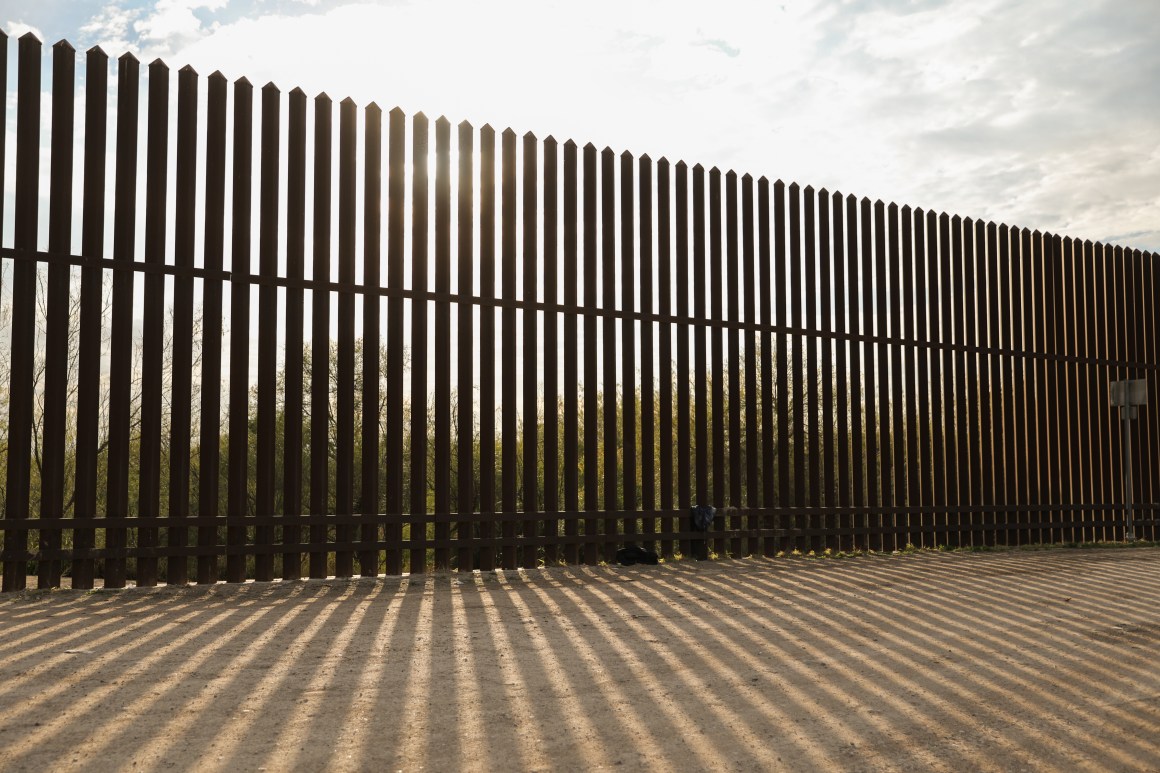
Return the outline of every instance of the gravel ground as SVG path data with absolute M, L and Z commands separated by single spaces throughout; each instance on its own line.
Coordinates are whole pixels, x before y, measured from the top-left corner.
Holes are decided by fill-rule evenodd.
M 116 770 L 511 770 L 992 770 L 1131 771 L 1160 769 L 1160 548 L 864 556 L 850 559 L 745 559 L 639 567 L 568 567 L 496 573 L 105 591 L 32 591 L 0 597 L 0 771 Z

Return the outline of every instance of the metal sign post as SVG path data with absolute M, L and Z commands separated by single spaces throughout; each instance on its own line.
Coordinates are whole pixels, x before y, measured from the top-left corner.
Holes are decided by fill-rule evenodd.
M 1110 406 L 1119 408 L 1122 424 L 1122 454 L 1124 465 L 1126 517 L 1126 527 L 1125 536 L 1127 541 L 1134 541 L 1133 484 L 1131 452 L 1131 421 L 1137 417 L 1139 407 L 1147 405 L 1147 384 L 1146 379 L 1116 381 L 1110 383 Z

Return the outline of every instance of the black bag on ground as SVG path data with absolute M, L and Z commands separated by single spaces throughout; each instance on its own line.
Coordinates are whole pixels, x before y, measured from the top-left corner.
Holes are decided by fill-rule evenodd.
M 622 565 L 627 566 L 638 564 L 658 565 L 659 557 L 657 553 L 638 546 L 634 544 L 629 544 L 624 547 L 617 550 L 617 562 Z

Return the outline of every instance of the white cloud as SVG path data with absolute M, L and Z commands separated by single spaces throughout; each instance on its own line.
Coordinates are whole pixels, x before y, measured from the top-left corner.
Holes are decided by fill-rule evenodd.
M 45 40 L 45 36 L 38 28 L 25 23 L 21 21 L 11 20 L 5 24 L 3 28 L 8 36 L 12 39 L 16 39 L 30 32 L 43 42 Z

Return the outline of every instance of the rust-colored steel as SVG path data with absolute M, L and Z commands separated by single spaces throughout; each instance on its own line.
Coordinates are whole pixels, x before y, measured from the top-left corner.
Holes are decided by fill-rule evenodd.
M 779 502 L 775 476 L 775 427 L 773 352 L 776 341 L 781 340 L 771 332 L 774 319 L 772 310 L 773 282 L 770 247 L 769 198 L 769 181 L 764 175 L 758 181 L 757 211 L 759 280 L 760 284 L 760 317 L 762 324 L 760 344 L 762 440 L 761 451 L 762 488 L 760 505 L 768 510 Z M 770 557 L 775 555 L 780 546 L 780 540 L 776 537 L 762 539 L 763 556 Z M 776 524 L 774 517 L 766 515 L 761 520 L 762 529 L 772 529 Z
M 821 368 L 820 455 L 821 486 L 817 501 L 820 507 L 825 507 L 829 512 L 824 511 L 819 524 L 831 534 L 838 526 L 833 510 L 837 503 L 835 497 L 835 405 L 834 382 L 834 349 L 845 344 L 836 334 L 832 295 L 835 271 L 834 256 L 836 244 L 831 238 L 830 193 L 823 187 L 818 193 L 817 206 L 818 210 L 819 282 L 821 308 Z M 838 550 L 837 537 L 825 535 L 822 546 Z M 747 356 L 747 360 L 752 362 L 753 358 Z
M 387 300 L 387 378 L 385 472 L 385 512 L 398 518 L 404 511 L 403 469 L 404 465 L 404 416 L 403 412 L 404 372 L 404 305 L 405 265 L 404 245 L 406 188 L 405 183 L 405 160 L 406 118 L 402 110 L 395 106 L 388 114 L 387 267 L 387 285 L 390 295 Z M 399 522 L 384 526 L 387 545 L 384 558 L 386 575 L 402 574 L 403 560 L 403 524 Z M 487 395 L 481 392 L 481 403 Z
M 657 521 L 654 515 L 656 507 L 656 475 L 655 442 L 656 434 L 654 364 L 654 351 L 655 325 L 652 318 L 654 306 L 653 301 L 654 273 L 652 199 L 652 162 L 648 155 L 643 155 L 638 162 L 639 209 L 638 216 L 640 278 L 641 348 L 641 405 L 640 428 L 641 462 L 640 466 L 642 525 L 646 540 L 645 547 L 651 551 L 657 548 L 650 536 L 657 530 Z
M 997 227 L 993 222 L 984 225 L 980 222 L 977 226 L 977 243 L 982 245 L 985 232 L 985 252 L 980 248 L 981 257 L 977 261 L 976 275 L 981 288 L 985 287 L 987 292 L 986 301 L 980 304 L 979 323 L 979 342 L 984 349 L 979 356 L 982 391 L 980 423 L 982 438 L 983 489 L 982 504 L 988 508 L 983 514 L 983 520 L 990 528 L 984 532 L 985 545 L 995 546 L 997 535 L 997 513 L 994 507 L 999 500 L 997 491 L 1002 474 L 1003 455 L 1000 434 L 1002 430 L 1001 409 L 1001 385 L 999 379 L 999 365 L 997 332 L 999 303 L 996 273 Z
M 96 265 L 86 265 L 81 272 L 76 431 L 75 518 L 92 518 L 96 516 L 97 494 L 100 372 L 101 360 L 103 269 Z M 86 95 L 81 250 L 83 259 L 95 261 L 104 257 L 107 112 L 108 56 L 98 47 L 93 47 L 86 53 Z M 95 577 L 95 562 L 89 558 L 78 558 L 72 564 L 72 588 L 91 590 Z M 92 528 L 78 528 L 73 533 L 74 548 L 80 553 L 95 548 L 96 531 Z M 4 82 L 6 61 L 5 40 L 0 36 L 0 82 Z M 0 149 L 0 174 L 3 169 L 3 151 Z M 0 122 L 3 118 L 3 107 L 0 107 Z
M 893 477 L 891 489 L 890 505 L 897 508 L 905 507 L 907 486 L 906 477 L 906 436 L 902 419 L 908 410 L 904 400 L 903 384 L 907 383 L 907 374 L 904 368 L 903 344 L 908 341 L 903 332 L 902 290 L 901 275 L 903 259 L 900 253 L 899 214 L 897 204 L 891 203 L 887 209 L 888 236 L 889 296 L 889 323 L 891 340 L 887 347 L 890 356 L 891 378 L 891 446 L 893 457 Z M 894 517 L 895 534 L 893 548 L 898 549 L 905 547 L 904 540 L 911 516 L 905 512 L 898 512 Z M 887 546 L 892 546 L 888 537 Z
M 584 564 L 595 564 L 599 562 L 599 546 L 593 539 L 598 532 L 596 514 L 599 510 L 598 430 L 599 404 L 597 376 L 597 316 L 595 312 L 598 306 L 597 265 L 598 254 L 596 241 L 597 223 L 597 150 L 590 142 L 583 149 L 583 260 L 584 318 L 583 344 L 584 356 L 584 394 L 583 411 L 584 433 L 584 510 L 589 515 L 584 522 Z
M 775 277 L 774 284 L 777 334 L 775 339 L 776 357 L 777 406 L 776 410 L 777 436 L 776 446 L 778 495 L 776 505 L 780 510 L 792 505 L 790 484 L 791 464 L 790 441 L 791 433 L 790 429 L 789 350 L 792 344 L 788 332 L 790 321 L 787 294 L 788 283 L 787 272 L 785 217 L 785 187 L 782 180 L 774 182 L 772 216 Z M 779 529 L 785 526 L 785 517 L 780 512 L 774 526 Z
M 914 258 L 913 304 L 915 318 L 914 339 L 918 345 L 915 350 L 915 360 L 917 403 L 916 423 L 918 427 L 916 453 L 916 464 L 921 465 L 915 476 L 917 496 L 914 503 L 927 509 L 935 504 L 931 461 L 933 457 L 932 444 L 933 415 L 931 409 L 931 386 L 930 366 L 933 356 L 927 312 L 931 301 L 928 276 L 931 262 L 928 252 L 930 232 L 927 227 L 929 214 L 920 208 L 913 212 Z M 911 537 L 917 547 L 929 544 L 926 527 L 935 523 L 931 515 L 923 514 L 916 518 L 912 515 L 912 524 L 917 523 L 924 531 Z
M 261 89 L 261 116 L 259 206 L 259 276 L 263 280 L 258 289 L 257 416 L 255 482 L 255 505 L 257 514 L 270 515 L 275 513 L 277 407 L 277 339 L 278 289 L 272 282 L 278 275 L 280 127 L 281 123 L 280 108 L 281 95 L 274 83 L 268 83 Z M 274 577 L 274 554 L 262 551 L 254 555 L 254 576 L 257 581 L 271 581 Z M 274 526 L 255 526 L 255 546 L 264 549 L 274 542 Z
M 910 512 L 907 517 L 909 526 L 903 546 L 921 544 L 922 515 L 915 510 L 922 505 L 922 470 L 929 456 L 920 452 L 920 425 L 926 412 L 920 409 L 918 392 L 920 379 L 919 368 L 925 368 L 922 343 L 926 340 L 920 337 L 917 328 L 917 319 L 925 313 L 925 293 L 916 293 L 915 247 L 921 250 L 922 227 L 911 207 L 903 206 L 900 212 L 901 281 L 895 307 L 900 309 L 901 316 L 895 318 L 896 328 L 901 333 L 902 367 L 901 381 L 905 390 L 905 459 L 904 464 L 906 487 L 898 491 L 897 502 L 904 501 Z
M 578 291 L 578 199 L 577 147 L 575 141 L 569 140 L 564 144 L 563 173 L 563 300 L 565 309 L 563 324 L 563 410 L 564 458 L 563 469 L 564 509 L 571 511 L 580 510 L 579 473 L 580 466 L 579 445 L 579 400 Z M 576 540 L 579 535 L 579 520 L 567 520 L 564 524 L 564 560 L 571 565 L 579 562 L 579 546 Z M 587 428 L 587 416 L 583 419 Z
M 1017 355 L 1014 374 L 1015 390 L 1015 413 L 1017 473 L 1019 482 L 1018 491 L 1018 505 L 1030 506 L 1033 487 L 1033 436 L 1034 420 L 1029 401 L 1033 399 L 1033 393 L 1029 387 L 1033 384 L 1034 374 L 1031 361 L 1028 356 L 1033 347 L 1031 336 L 1031 314 L 1030 301 L 1032 289 L 1031 280 L 1028 268 L 1030 260 L 1030 232 L 1016 228 L 1012 234 L 1011 256 L 1013 313 Z M 1029 544 L 1031 537 L 1029 530 L 1020 530 L 1017 539 L 1019 545 Z
M 501 310 L 502 329 L 501 346 L 501 397 L 502 409 L 501 432 L 501 503 L 504 514 L 517 512 L 517 445 L 519 441 L 517 409 L 516 328 L 517 310 L 515 305 L 517 289 L 516 240 L 516 135 L 509 127 L 501 135 L 501 287 L 503 303 Z M 503 538 L 501 561 L 504 569 L 517 567 L 517 521 L 504 520 L 501 525 Z
M 805 350 L 805 367 L 800 393 L 806 443 L 799 449 L 804 456 L 808 477 L 808 484 L 798 502 L 810 508 L 810 514 L 804 525 L 811 530 L 822 530 L 821 505 L 821 454 L 819 416 L 818 336 L 817 297 L 819 290 L 817 282 L 816 193 L 812 186 L 806 186 L 803 192 L 804 266 L 804 312 L 802 344 Z M 820 551 L 825 548 L 820 534 L 815 533 L 809 540 L 809 548 Z
M 460 516 L 475 511 L 474 460 L 474 427 L 476 411 L 470 396 L 474 395 L 475 344 L 474 333 L 475 306 L 471 301 L 474 285 L 474 129 L 470 123 L 463 121 L 458 126 L 458 225 L 458 341 L 457 432 L 457 509 Z M 456 567 L 459 572 L 471 572 L 475 563 L 473 552 L 473 524 L 460 520 L 457 525 L 458 549 Z
M 935 531 L 933 537 L 935 545 L 946 544 L 949 516 L 944 509 L 949 505 L 947 483 L 945 401 L 946 391 L 943 378 L 944 342 L 949 339 L 949 333 L 943 325 L 943 285 L 949 283 L 949 279 L 941 270 L 940 251 L 949 248 L 949 219 L 930 210 L 927 214 L 926 231 L 927 241 L 926 250 L 927 296 L 929 304 L 930 378 L 930 402 L 932 435 L 931 439 L 933 468 L 932 483 L 932 504 L 936 509 L 932 517 L 933 524 L 944 528 Z M 937 508 L 944 508 L 941 513 Z
M 726 435 L 725 382 L 728 377 L 723 343 L 724 327 L 723 272 L 721 222 L 721 173 L 715 166 L 709 173 L 709 255 L 710 289 L 710 325 L 707 330 L 710 337 L 709 364 L 708 370 L 712 384 L 710 417 L 712 434 L 711 451 L 712 481 L 712 505 L 720 509 L 727 501 L 726 461 Z M 722 554 L 726 552 L 726 546 L 721 538 L 715 538 L 712 544 L 715 552 Z
M 863 345 L 863 364 L 864 440 L 866 471 L 866 505 L 871 508 L 879 508 L 879 463 L 881 459 L 878 443 L 878 393 L 876 388 L 875 305 L 875 265 L 872 212 L 872 204 L 868 198 L 862 198 L 859 203 L 860 208 L 859 229 L 861 256 L 861 305 Z M 884 515 L 880 513 L 869 515 L 867 525 L 879 530 L 884 526 Z M 865 538 L 867 547 L 878 543 L 877 534 L 868 534 Z
M 284 449 L 288 450 L 283 456 L 283 515 L 282 544 L 290 545 L 302 542 L 302 527 L 298 520 L 303 512 L 303 449 L 304 415 L 303 392 L 304 358 L 304 290 L 300 287 L 287 287 L 285 295 L 286 311 L 285 334 L 284 422 L 283 437 Z M 307 94 L 299 88 L 294 88 L 288 97 L 287 149 L 286 240 L 286 276 L 292 281 L 302 281 L 305 272 L 306 171 Z M 302 555 L 292 549 L 282 553 L 282 578 L 299 579 L 302 575 Z
M 817 215 L 817 197 L 812 186 L 806 186 L 803 194 L 804 206 L 805 251 L 803 255 L 805 272 L 805 317 L 804 321 L 805 369 L 802 385 L 802 408 L 805 413 L 805 444 L 802 448 L 810 476 L 801 502 L 812 509 L 806 522 L 807 528 L 821 530 L 823 522 L 819 513 L 821 505 L 821 428 L 818 424 L 818 404 L 821 396 L 818 369 L 818 282 L 818 240 L 814 233 Z M 810 548 L 823 551 L 826 547 L 819 534 L 812 534 L 809 541 Z
M 559 487 L 559 406 L 558 361 L 560 353 L 558 346 L 558 305 L 559 300 L 557 183 L 558 179 L 558 143 L 551 135 L 543 142 L 543 292 L 545 307 L 543 323 L 543 446 L 543 509 L 548 515 L 560 510 Z M 559 561 L 559 545 L 555 541 L 544 545 L 544 564 L 550 566 Z M 543 523 L 543 535 L 558 540 L 560 536 L 560 520 L 550 518 Z
M 662 157 L 657 163 L 657 232 L 656 236 L 659 327 L 658 331 L 659 365 L 658 414 L 660 508 L 668 512 L 676 506 L 675 494 L 673 445 L 675 432 L 674 421 L 679 425 L 683 423 L 674 413 L 674 393 L 673 308 L 672 295 L 673 289 L 672 214 L 669 160 Z M 673 557 L 673 540 L 661 540 L 661 554 L 666 558 Z M 671 533 L 675 526 L 672 518 L 667 516 L 661 519 L 661 532 Z M 642 205 L 643 201 L 643 182 L 642 178 Z
M 860 281 L 858 199 L 852 194 L 846 198 L 846 246 L 847 260 L 846 301 L 849 311 L 848 327 L 850 356 L 849 363 L 850 447 L 852 470 L 851 480 L 852 492 L 851 505 L 859 510 L 867 504 L 864 482 L 865 457 L 863 440 L 864 436 L 863 412 L 862 361 L 861 314 L 859 300 Z M 856 510 L 857 515 L 848 515 L 843 518 L 843 527 L 851 529 L 869 529 L 868 516 Z M 853 534 L 848 547 L 855 549 L 862 547 Z
M 727 330 L 729 366 L 729 431 L 728 446 L 729 468 L 729 505 L 738 509 L 743 506 L 742 476 L 744 451 L 741 438 L 741 424 L 742 410 L 741 385 L 742 381 L 741 366 L 740 332 L 738 325 L 741 321 L 740 295 L 739 290 L 743 280 L 739 272 L 738 218 L 737 213 L 737 177 L 735 172 L 729 171 L 726 176 L 726 235 L 727 276 L 726 280 L 729 326 Z M 726 526 L 736 534 L 729 541 L 729 554 L 736 557 L 744 555 L 740 533 L 743 527 L 742 519 L 739 514 L 734 514 Z
M 232 282 L 231 286 L 229 394 L 229 440 L 227 510 L 227 543 L 226 578 L 228 582 L 243 582 L 246 578 L 246 565 L 249 459 L 249 385 L 250 287 L 246 282 Z M 251 229 L 252 117 L 253 88 L 247 79 L 243 78 L 234 83 L 233 170 L 231 256 L 231 267 L 234 274 L 246 277 L 250 272 Z
M 676 383 L 677 447 L 676 460 L 678 472 L 677 479 L 677 508 L 682 514 L 678 521 L 678 531 L 683 534 L 689 531 L 688 509 L 693 504 L 691 486 L 692 460 L 690 442 L 691 416 L 690 409 L 689 328 L 688 319 L 689 315 L 688 292 L 689 285 L 688 218 L 688 166 L 681 160 L 676 166 L 675 204 L 676 284 L 675 292 L 677 321 L 676 332 Z M 680 539 L 678 546 L 681 555 L 690 555 L 691 543 L 687 537 Z
M 329 435 L 330 413 L 329 390 L 330 366 L 329 341 L 330 291 L 316 285 L 312 291 L 310 421 L 310 513 L 330 513 Z M 312 257 L 312 277 L 315 282 L 329 282 L 331 273 L 332 171 L 332 101 L 325 93 L 315 97 L 313 232 Z M 310 542 L 314 547 L 309 556 L 309 577 L 323 578 L 329 575 L 328 530 L 325 525 L 310 525 Z
M 1017 296 L 1013 288 L 1012 231 L 1004 223 L 998 229 L 998 253 L 996 262 L 999 284 L 998 304 L 1000 316 L 998 341 L 1004 353 L 1000 359 L 1002 374 L 1003 406 L 1003 488 L 999 501 L 1010 507 L 1019 504 L 1018 489 L 1021 464 L 1018 445 L 1019 429 L 1016 419 L 1016 369 L 1021 363 L 1016 351 L 1017 345 L 1014 310 Z M 1003 545 L 1011 545 L 1018 539 L 1010 530 L 1003 530 Z
M 159 516 L 160 496 L 164 326 L 165 279 L 161 273 L 146 273 L 144 277 L 144 296 L 142 313 L 140 428 L 137 515 L 143 522 L 137 533 L 138 545 L 147 552 L 136 561 L 136 585 L 145 587 L 157 585 L 158 560 L 150 552 L 159 545 L 158 528 L 147 523 Z M 168 175 L 169 69 L 162 61 L 156 59 L 148 67 L 148 81 L 144 259 L 146 265 L 163 265 L 166 261 L 166 200 Z
M 68 348 L 70 269 L 65 263 L 55 263 L 49 266 L 47 279 L 43 398 L 40 518 L 61 518 L 64 514 L 66 401 L 68 381 Z M 48 247 L 50 253 L 67 254 L 71 251 L 75 49 L 64 40 L 53 46 L 53 70 Z M 38 588 L 60 587 L 63 564 L 58 558 L 38 561 Z M 61 530 L 52 528 L 39 531 L 39 547 L 41 551 L 55 551 L 61 548 Z
M 435 288 L 436 294 L 434 327 L 435 347 L 433 407 L 434 419 L 434 466 L 432 473 L 434 485 L 435 539 L 448 545 L 451 535 L 451 330 L 451 239 L 450 122 L 442 115 L 435 123 L 436 144 L 435 157 Z M 450 548 L 437 546 L 434 551 L 434 565 L 437 572 L 450 569 Z
M 705 332 L 702 325 L 696 324 L 693 328 L 694 365 L 695 443 L 696 467 L 696 504 L 701 505 L 712 505 L 709 487 L 709 406 Z M 699 164 L 693 167 L 692 194 L 693 260 L 692 268 L 693 318 L 698 322 L 707 319 L 705 298 L 707 294 L 705 284 L 706 264 L 705 235 L 705 191 L 704 168 Z
M 971 218 L 966 218 L 963 222 L 962 286 L 964 290 L 963 307 L 961 313 L 956 315 L 957 322 L 961 321 L 963 334 L 958 343 L 967 347 L 962 353 L 965 386 L 960 397 L 960 464 L 966 473 L 965 504 L 977 507 L 981 504 L 981 450 L 978 418 L 979 396 L 977 350 L 978 339 L 976 306 L 979 287 L 974 273 L 976 249 L 975 224 Z M 971 531 L 961 538 L 968 545 L 973 545 L 981 534 Z M 980 523 L 980 513 L 972 511 L 968 524 L 973 528 Z
M 622 319 L 620 340 L 621 352 L 621 401 L 622 509 L 632 512 L 638 509 L 637 488 L 636 428 L 637 420 L 635 399 L 636 391 L 636 327 L 629 315 L 635 311 L 635 281 L 634 228 L 635 210 L 633 156 L 626 151 L 620 158 L 620 272 L 621 310 L 626 316 Z M 637 530 L 637 518 L 629 517 L 623 521 L 623 530 L 626 540 L 632 540 Z
M 428 512 L 428 402 L 427 356 L 428 352 L 428 264 L 429 184 L 428 179 L 429 157 L 429 121 L 422 112 L 413 116 L 412 157 L 411 289 L 413 293 L 411 307 L 410 480 L 410 543 L 409 570 L 413 575 L 426 572 L 428 531 L 425 516 Z M 508 338 L 508 327 L 505 320 L 504 337 Z
M 192 276 L 176 275 L 173 281 L 173 339 L 170 402 L 168 513 L 170 517 L 190 518 L 192 380 L 194 324 L 194 281 Z M 198 74 L 187 65 L 178 72 L 178 96 L 176 166 L 176 191 L 174 217 L 174 262 L 177 267 L 188 270 L 194 267 L 196 228 L 197 170 Z M 171 556 L 166 567 L 167 584 L 184 585 L 188 582 L 188 560 Z M 188 543 L 188 528 L 169 527 L 167 545 L 172 548 L 184 548 Z
M 202 362 L 199 429 L 198 518 L 216 518 L 220 517 L 221 400 L 223 305 L 223 280 L 219 277 L 203 281 Z M 205 160 L 205 208 L 203 265 L 209 271 L 220 272 L 224 266 L 227 102 L 228 81 L 222 73 L 214 72 L 207 80 Z M 213 550 L 218 544 L 217 528 L 202 525 L 197 530 L 198 549 L 196 579 L 200 585 L 218 582 L 220 568 Z M 295 535 L 295 542 L 300 541 L 300 535 Z
M 139 62 L 126 53 L 118 61 L 116 155 L 115 167 L 113 259 L 117 267 L 113 274 L 112 303 L 110 326 L 110 369 L 108 459 L 106 485 L 106 516 L 124 517 L 129 515 L 129 477 L 133 330 L 134 260 L 136 227 Z M 104 588 L 122 588 L 126 581 L 126 565 L 122 556 L 127 543 L 126 528 L 105 529 L 105 546 L 108 554 L 103 567 Z
M 353 292 L 344 289 L 337 294 L 337 336 L 335 428 L 335 459 L 334 492 L 335 512 L 344 515 L 354 513 L 354 441 L 355 301 Z M 339 104 L 338 237 L 338 278 L 340 283 L 348 285 L 354 282 L 355 274 L 357 162 L 356 157 L 356 127 L 357 107 L 348 96 Z M 353 553 L 348 549 L 335 549 L 335 577 L 349 577 L 353 575 Z M 348 544 L 354 540 L 353 525 L 341 524 L 336 527 L 335 543 Z
M 1048 330 L 1052 293 L 1051 251 L 1046 236 L 1037 231 L 1033 235 L 1033 280 L 1036 290 L 1033 294 L 1034 312 L 1034 340 L 1035 400 L 1037 451 L 1037 485 L 1035 503 L 1041 506 L 1051 504 L 1051 490 L 1055 482 L 1051 474 L 1050 458 L 1055 454 L 1049 439 L 1049 398 L 1053 384 L 1051 369 L 1053 362 L 1043 355 L 1050 355 Z M 1050 535 L 1050 528 L 1036 529 L 1034 538 L 1037 543 L 1043 543 Z M 1045 524 L 1055 517 L 1052 511 L 1047 511 L 1040 520 Z
M 359 510 L 369 519 L 380 513 L 380 494 L 381 436 L 380 432 L 381 314 L 379 291 L 381 286 L 382 154 L 382 110 L 373 102 L 364 109 L 365 140 L 364 161 L 363 282 L 368 291 L 363 295 L 362 346 L 361 445 Z M 363 547 L 358 554 L 359 574 L 365 577 L 378 575 L 380 553 L 367 546 L 380 540 L 379 526 L 373 523 L 365 523 L 360 527 L 359 540 Z
M 536 300 L 538 291 L 538 263 L 540 252 L 538 248 L 537 210 L 538 144 L 534 133 L 528 132 L 523 136 L 522 159 L 522 241 L 523 307 L 522 311 L 523 359 L 521 365 L 523 378 L 522 435 L 523 475 L 521 497 L 522 511 L 529 514 L 538 512 L 540 507 L 539 478 L 538 419 L 539 379 Z M 518 552 L 518 565 L 528 568 L 536 568 L 538 546 L 524 542 Z M 522 525 L 522 537 L 529 538 L 540 537 L 537 520 L 525 519 Z
M 790 334 L 787 339 L 790 359 L 790 397 L 789 404 L 792 411 L 792 458 L 793 480 L 792 496 L 789 501 L 796 508 L 803 508 L 808 504 L 806 469 L 807 458 L 806 447 L 806 416 L 808 412 L 807 391 L 803 369 L 803 350 L 806 344 L 801 333 L 804 326 L 802 297 L 803 293 L 803 259 L 801 247 L 801 198 L 799 185 L 795 182 L 788 187 L 789 284 Z M 810 524 L 799 511 L 791 521 L 793 530 L 809 529 Z M 806 539 L 800 536 L 795 539 L 796 547 L 801 550 L 807 549 Z M 779 206 L 778 215 L 783 211 Z
M 611 312 L 616 309 L 616 292 L 615 155 L 607 146 L 601 153 L 600 185 L 601 269 L 602 286 L 599 306 L 603 321 L 601 343 L 603 388 L 601 410 L 603 429 L 603 494 L 600 507 L 606 512 L 620 509 L 617 491 L 618 469 L 616 450 L 618 446 L 617 413 L 616 352 L 616 318 Z M 614 563 L 619 519 L 606 517 L 603 524 L 602 559 L 609 563 Z
M 847 363 L 847 350 L 857 346 L 848 336 L 852 333 L 855 318 L 852 309 L 848 310 L 849 290 L 853 275 L 847 275 L 844 218 L 844 199 L 840 191 L 832 194 L 832 219 L 829 232 L 833 246 L 833 271 L 832 275 L 834 306 L 833 325 L 839 337 L 834 340 L 835 350 L 837 431 L 836 492 L 834 504 L 843 509 L 851 507 L 851 467 L 850 454 L 851 426 L 849 418 L 850 404 Z M 843 514 L 835 518 L 834 524 L 837 529 L 848 528 L 852 525 L 850 516 Z M 844 544 L 840 536 L 835 538 L 834 547 L 841 551 Z
M 758 408 L 760 397 L 758 382 L 758 338 L 756 324 L 764 324 L 765 320 L 759 321 L 757 315 L 758 282 L 755 247 L 753 177 L 747 173 L 741 180 L 742 267 L 740 279 L 744 288 L 744 318 L 746 325 L 744 334 L 745 388 L 744 414 L 745 424 L 744 456 L 745 460 L 745 505 L 755 509 L 761 506 L 761 477 L 759 472 L 760 450 Z M 759 555 L 761 550 L 760 537 L 749 536 L 743 551 L 743 555 Z M 761 528 L 759 517 L 751 514 L 744 523 L 751 534 Z
M 955 422 L 955 409 L 958 386 L 955 382 L 955 375 L 963 368 L 954 346 L 957 342 L 955 321 L 956 313 L 963 305 L 954 301 L 963 282 L 957 282 L 955 268 L 963 252 L 962 221 L 958 216 L 953 220 L 944 212 L 938 220 L 938 261 L 940 265 L 940 286 L 942 293 L 940 308 L 942 315 L 942 336 L 943 452 L 947 468 L 947 505 L 957 507 L 964 503 L 958 484 L 963 477 L 958 450 L 958 428 Z M 963 512 L 947 510 L 947 547 L 958 547 Z
M 479 551 L 478 568 L 485 572 L 495 569 L 496 555 L 495 543 L 487 542 L 494 537 L 495 491 L 495 271 L 495 132 L 491 126 L 485 124 L 480 133 L 480 295 L 481 299 L 480 316 L 480 457 L 479 462 L 480 478 L 479 511 L 487 516 L 479 523 L 479 537 L 482 543 Z

